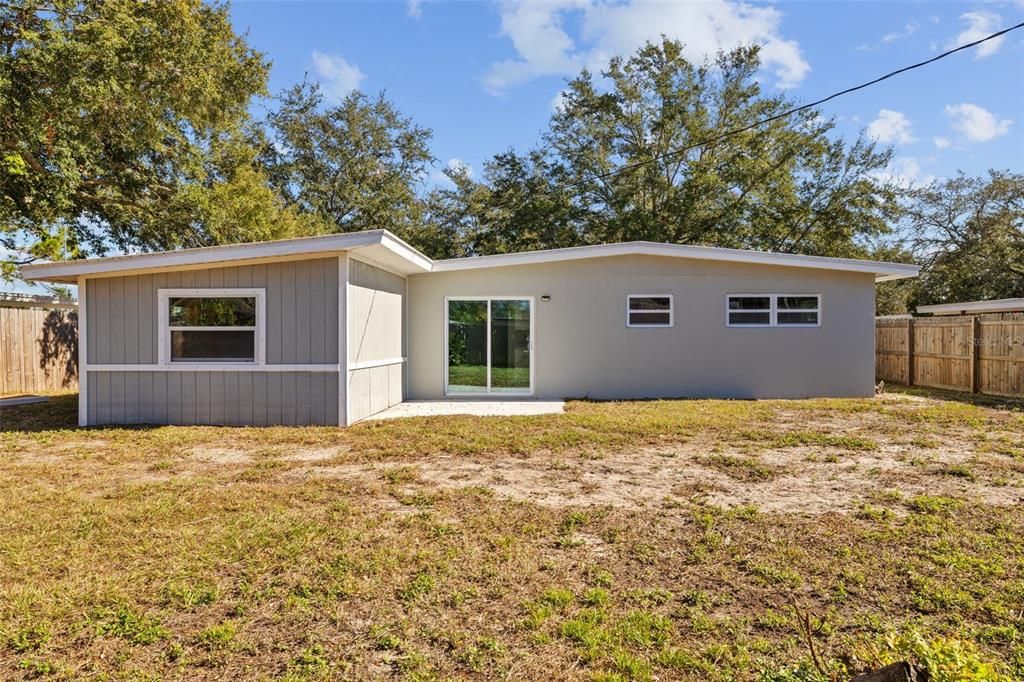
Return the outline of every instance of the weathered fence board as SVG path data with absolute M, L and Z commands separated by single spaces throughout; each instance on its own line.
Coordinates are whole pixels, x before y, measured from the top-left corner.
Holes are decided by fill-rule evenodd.
M 48 392 L 77 388 L 77 311 L 67 309 L 48 309 L 25 307 L 0 307 L 0 395 Z
M 876 378 L 889 382 L 1024 398 L 1024 313 L 1005 313 L 979 315 L 924 318 L 880 318 L 876 320 Z

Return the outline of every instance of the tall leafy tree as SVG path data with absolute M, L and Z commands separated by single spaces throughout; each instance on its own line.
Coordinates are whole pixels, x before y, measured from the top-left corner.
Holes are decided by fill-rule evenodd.
M 336 105 L 326 105 L 318 85 L 303 84 L 290 89 L 281 97 L 278 109 L 267 117 L 272 140 L 265 148 L 264 158 L 276 187 L 289 204 L 305 214 L 317 216 L 324 221 L 330 231 L 345 232 L 382 228 L 389 229 L 414 244 L 430 243 L 433 238 L 424 222 L 424 205 L 418 193 L 434 160 L 429 148 L 431 130 L 416 125 L 396 109 L 384 96 L 370 97 L 358 91 L 351 93 Z
M 905 232 L 907 246 L 922 265 L 922 272 L 917 289 L 910 298 L 909 305 L 982 300 L 1024 296 L 1024 174 L 991 169 L 987 177 L 970 177 L 963 174 L 911 190 L 907 197 L 907 211 L 902 228 Z
M 755 77 L 760 65 L 758 47 L 739 48 L 719 55 L 713 62 L 697 65 L 685 60 L 681 43 L 664 38 L 660 44 L 649 43 L 627 58 L 615 57 L 599 79 L 586 70 L 569 83 L 540 148 L 529 155 L 502 154 L 492 159 L 483 178 L 488 200 L 479 201 L 479 188 L 466 201 L 479 209 L 468 246 L 479 253 L 522 248 L 523 243 L 538 247 L 634 240 L 647 240 L 830 255 L 862 255 L 869 237 L 885 232 L 898 210 L 895 189 L 878 179 L 892 153 L 860 138 L 849 145 L 834 134 L 834 123 L 810 109 L 733 135 L 722 136 L 793 107 L 785 97 L 764 95 Z
M 430 209 L 429 220 L 438 234 L 444 236 L 448 256 L 516 252 L 578 245 L 580 237 L 578 227 L 582 212 L 574 202 L 572 193 L 551 178 L 549 162 L 543 152 L 536 151 L 524 156 L 510 150 L 494 157 L 485 164 L 482 181 L 475 181 L 462 169 L 449 169 L 446 173 L 455 187 L 435 189 L 426 200 Z
M 226 6 L 194 0 L 139 2 L 132 0 L 16 0 L 0 3 L 0 245 L 40 258 L 78 257 L 108 250 L 154 249 L 242 240 L 301 228 L 274 195 L 263 190 L 267 183 L 252 152 L 241 152 L 250 97 L 264 92 L 269 64 L 232 30 Z M 9 261 L 4 274 L 13 272 Z

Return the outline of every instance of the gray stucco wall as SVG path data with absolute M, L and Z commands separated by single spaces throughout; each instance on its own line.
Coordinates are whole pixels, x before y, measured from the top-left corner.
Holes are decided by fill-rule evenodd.
M 535 396 L 542 398 L 587 397 L 599 399 L 666 397 L 723 397 L 750 398 L 872 395 L 874 374 L 874 280 L 867 274 L 646 256 L 624 256 L 544 264 L 412 275 L 409 279 L 409 399 L 444 398 L 445 296 L 535 296 L 532 361 L 535 365 Z M 726 295 L 741 293 L 821 294 L 822 314 L 819 328 L 731 328 L 726 326 Z M 675 315 L 673 328 L 626 328 L 625 319 L 626 294 L 674 294 Z M 541 295 L 551 295 L 549 303 L 540 301 Z
M 404 397 L 404 364 L 402 360 L 406 355 L 404 326 L 406 297 L 406 281 L 403 277 L 362 261 L 350 258 L 348 269 L 349 276 L 348 295 L 348 351 L 350 367 L 356 367 L 348 371 L 348 417 L 350 424 L 401 402 Z M 377 364 L 371 367 L 358 368 L 360 364 Z
M 89 368 L 86 397 L 90 424 L 122 423 L 259 425 L 282 424 L 338 424 L 338 371 L 324 372 L 256 371 L 138 371 L 104 371 L 103 365 L 158 365 L 158 290 L 164 288 L 262 288 L 266 289 L 266 361 L 268 365 L 329 365 L 338 363 L 338 258 L 332 258 L 106 278 L 89 279 L 86 284 L 87 346 Z

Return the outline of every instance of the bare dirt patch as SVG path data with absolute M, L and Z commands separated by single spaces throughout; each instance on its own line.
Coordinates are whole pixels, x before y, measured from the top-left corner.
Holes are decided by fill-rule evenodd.
M 886 489 L 897 489 L 908 498 L 919 494 L 959 496 L 1001 506 L 1020 503 L 1022 490 L 1017 486 L 995 485 L 982 479 L 971 481 L 940 475 L 911 456 L 912 447 L 890 445 L 871 452 L 846 453 L 812 448 L 791 448 L 762 451 L 754 459 L 779 473 L 765 480 L 749 479 L 740 480 L 702 462 L 707 443 L 694 442 L 680 445 L 627 449 L 598 458 L 538 458 L 504 457 L 470 462 L 465 457 L 440 456 L 402 461 L 403 466 L 416 470 L 415 480 L 401 482 L 405 492 L 433 489 L 488 488 L 500 497 L 557 507 L 610 505 L 630 509 L 652 508 L 683 498 L 729 507 L 753 505 L 765 511 L 815 514 L 854 510 Z M 356 481 L 379 481 L 388 466 L 376 464 L 349 464 L 290 471 L 292 475 L 334 477 Z M 967 448 L 937 451 L 935 459 L 955 464 L 970 461 L 975 452 Z M 724 457 L 739 457 L 738 453 L 723 452 Z
M 254 458 L 251 452 L 241 449 L 235 449 L 220 447 L 197 446 L 191 449 L 191 456 L 200 462 L 212 464 L 230 465 L 235 464 L 247 464 L 252 462 Z

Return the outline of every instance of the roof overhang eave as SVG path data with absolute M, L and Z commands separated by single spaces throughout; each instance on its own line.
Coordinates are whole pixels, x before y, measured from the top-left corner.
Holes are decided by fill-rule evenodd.
M 74 284 L 81 277 L 121 276 L 153 272 L 247 265 L 258 263 L 331 256 L 346 252 L 361 254 L 403 274 L 411 274 L 430 271 L 432 261 L 385 230 L 280 241 L 225 246 L 62 262 L 26 265 L 20 268 L 24 280 Z

